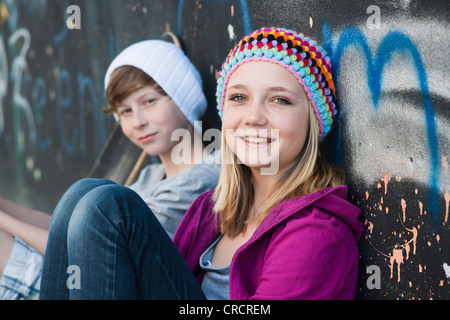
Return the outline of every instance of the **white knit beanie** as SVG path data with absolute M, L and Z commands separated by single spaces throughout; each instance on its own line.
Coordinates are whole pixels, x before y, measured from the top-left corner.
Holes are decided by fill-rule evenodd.
M 111 63 L 105 75 L 105 91 L 109 82 L 112 73 L 116 69 L 122 66 L 132 66 L 141 70 L 151 77 L 173 100 L 196 130 L 201 133 L 201 126 L 199 121 L 205 112 L 207 107 L 207 101 L 202 88 L 202 80 L 198 71 L 181 49 L 170 42 L 159 40 L 146 40 L 132 45 L 123 50 Z

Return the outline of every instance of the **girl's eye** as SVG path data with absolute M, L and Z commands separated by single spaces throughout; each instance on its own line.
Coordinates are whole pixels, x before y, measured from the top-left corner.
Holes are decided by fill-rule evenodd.
M 232 96 L 231 96 L 229 100 L 231 101 L 238 102 L 242 102 L 246 100 L 246 98 L 242 95 L 234 95 Z
M 291 102 L 287 99 L 282 97 L 278 97 L 274 99 L 274 103 L 275 102 L 281 105 L 291 105 Z

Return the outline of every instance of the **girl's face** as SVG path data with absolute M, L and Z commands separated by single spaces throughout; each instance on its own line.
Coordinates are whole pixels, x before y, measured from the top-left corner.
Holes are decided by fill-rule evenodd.
M 228 82 L 223 109 L 223 129 L 225 133 L 225 139 L 228 146 L 241 162 L 253 169 L 266 168 L 276 169 L 265 174 L 277 174 L 289 168 L 293 161 L 303 148 L 309 128 L 309 108 L 306 93 L 294 75 L 283 67 L 269 62 L 247 62 L 234 71 Z
M 124 99 L 118 106 L 116 111 L 120 119 L 121 126 L 124 133 L 133 143 L 144 150 L 148 154 L 156 156 L 170 155 L 170 153 L 178 141 L 172 141 L 171 137 L 174 130 L 181 128 L 188 129 L 190 124 L 182 112 L 170 97 L 160 94 L 153 86 L 146 86 L 134 92 Z

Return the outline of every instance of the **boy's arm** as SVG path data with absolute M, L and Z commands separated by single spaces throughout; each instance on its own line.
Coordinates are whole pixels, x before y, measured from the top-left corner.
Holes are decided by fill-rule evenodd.
M 46 247 L 48 235 L 48 230 L 40 228 L 36 226 L 26 223 L 11 216 L 3 211 L 0 211 L 0 229 L 7 233 L 11 235 L 16 235 L 42 254 L 44 254 Z
M 8 215 L 14 218 L 23 222 L 45 230 L 49 229 L 51 219 L 51 215 L 43 212 L 31 209 L 25 207 L 12 202 L 0 197 L 0 211 L 2 211 Z

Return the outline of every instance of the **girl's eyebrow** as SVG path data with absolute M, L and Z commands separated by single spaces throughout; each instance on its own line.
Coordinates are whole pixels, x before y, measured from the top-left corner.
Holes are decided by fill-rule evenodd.
M 291 90 L 285 87 L 278 86 L 276 87 L 270 87 L 269 89 L 270 91 L 281 92 L 285 92 L 292 95 L 297 96 L 298 96 L 298 92 Z
M 294 91 L 282 86 L 272 86 L 274 87 L 269 87 L 268 90 L 273 91 L 278 91 L 294 93 L 296 92 Z M 242 84 L 237 84 L 230 86 L 227 88 L 234 89 L 246 89 L 247 87 L 246 85 Z
M 267 88 L 269 91 L 280 92 L 285 92 L 292 95 L 297 96 L 298 96 L 298 92 L 294 91 L 282 86 L 275 86 Z M 237 90 L 248 89 L 246 88 L 248 87 L 243 84 L 236 84 L 231 86 L 230 86 L 226 89 L 233 89 Z
M 234 84 L 236 85 L 229 86 L 228 89 L 246 89 L 247 87 L 245 85 L 241 84 Z

